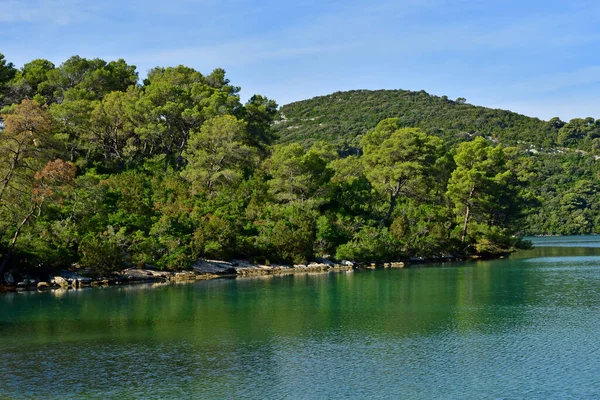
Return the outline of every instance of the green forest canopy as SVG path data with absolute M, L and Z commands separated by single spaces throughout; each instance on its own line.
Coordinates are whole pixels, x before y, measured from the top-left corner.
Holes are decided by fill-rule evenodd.
M 418 92 L 396 91 L 353 91 L 307 100 L 282 107 L 280 116 L 276 102 L 258 94 L 242 105 L 238 87 L 231 84 L 221 68 L 206 75 L 185 66 L 152 69 L 141 83 L 136 68 L 123 60 L 109 61 L 72 57 L 58 67 L 46 60 L 34 60 L 17 69 L 0 55 L 0 104 L 5 125 L 0 135 L 0 269 L 51 271 L 74 263 L 102 275 L 129 265 L 174 269 L 191 267 L 198 258 L 246 259 L 251 261 L 301 263 L 320 257 L 372 261 L 430 257 L 503 254 L 523 244 L 518 237 L 526 233 L 590 233 L 600 231 L 600 213 L 594 200 L 598 190 L 597 123 L 593 119 L 545 122 L 505 111 L 487 109 Z
M 289 104 L 282 107 L 280 120 L 275 123 L 274 128 L 282 143 L 298 142 L 307 147 L 318 140 L 326 140 L 340 148 L 343 154 L 354 154 L 359 151 L 361 138 L 380 121 L 386 118 L 398 118 L 400 127 L 419 127 L 428 133 L 442 138 L 449 149 L 464 141 L 470 141 L 477 137 L 482 137 L 495 144 L 513 148 L 522 155 L 527 167 L 535 176 L 529 183 L 529 195 L 538 201 L 535 212 L 526 217 L 525 232 L 529 234 L 587 234 L 600 232 L 600 206 L 596 200 L 598 194 L 600 178 L 600 121 L 593 118 L 575 118 L 568 122 L 555 118 L 545 121 L 504 110 L 492 109 L 468 104 L 463 97 L 452 101 L 445 96 L 432 96 L 423 91 L 417 92 L 402 90 L 355 90 L 346 92 L 339 92 Z

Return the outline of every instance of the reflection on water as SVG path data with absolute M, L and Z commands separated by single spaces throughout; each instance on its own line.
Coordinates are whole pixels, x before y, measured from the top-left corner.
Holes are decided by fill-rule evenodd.
M 147 285 L 78 291 L 14 294 L 0 297 L 0 349 L 2 353 L 0 397 L 69 398 L 347 398 L 599 398 L 600 392 L 596 376 L 599 369 L 600 335 L 600 246 L 591 245 L 586 248 L 542 247 L 512 255 L 509 259 L 398 270 L 382 270 L 316 275 L 277 276 L 264 279 L 221 280 L 154 287 Z M 575 244 L 593 240 L 579 237 Z
M 584 236 L 580 235 L 576 235 L 572 236 L 558 236 L 536 237 L 529 237 L 525 239 L 531 240 L 535 247 L 577 247 L 600 248 L 600 236 L 596 235 L 588 235 Z

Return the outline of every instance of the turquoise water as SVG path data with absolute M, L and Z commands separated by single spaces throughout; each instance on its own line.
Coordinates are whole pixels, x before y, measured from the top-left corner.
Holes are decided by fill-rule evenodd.
M 0 295 L 0 398 L 67 398 L 340 399 L 344 398 L 435 399 L 600 399 L 600 237 L 533 238 L 538 247 L 503 260 L 440 265 L 408 269 L 207 281 L 189 284 L 158 286 L 140 286 L 60 292 Z

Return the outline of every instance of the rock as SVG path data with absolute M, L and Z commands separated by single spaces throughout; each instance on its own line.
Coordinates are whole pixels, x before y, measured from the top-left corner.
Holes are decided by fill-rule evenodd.
M 87 286 L 91 285 L 92 281 L 92 279 L 88 277 L 80 277 L 74 280 L 76 288 L 77 287 Z
M 61 276 L 53 276 L 55 277 L 51 277 L 50 282 L 52 284 L 54 284 L 64 288 L 68 287 L 69 285 L 66 279 Z
M 256 265 L 244 260 L 233 260 L 231 264 L 237 268 L 251 268 L 255 266 Z
M 24 279 L 23 280 L 23 284 L 24 282 L 26 286 L 36 286 L 39 281 L 37 279 L 31 278 L 26 278 Z
M 40 290 L 46 289 L 50 288 L 50 284 L 47 282 L 39 282 L 37 285 L 37 289 Z
M 325 258 L 317 258 L 316 261 L 321 264 L 324 264 L 330 267 L 336 266 L 335 265 L 335 263 Z
M 196 279 L 195 274 L 192 272 L 178 272 L 173 276 L 173 280 L 177 282 L 191 281 Z
M 15 280 L 14 276 L 10 272 L 4 274 L 4 278 L 5 282 L 9 285 L 14 285 L 16 281 Z
M 121 274 L 125 279 L 132 281 L 141 281 L 154 282 L 167 279 L 169 273 L 165 272 L 148 270 L 144 269 L 134 268 L 129 268 L 122 271 Z
M 212 260 L 200 260 L 192 267 L 195 272 L 202 274 L 214 274 L 218 275 L 223 274 L 235 274 L 236 270 L 235 265 L 232 263 L 222 261 Z
M 64 270 L 59 273 L 59 276 L 65 279 L 66 280 L 71 280 L 79 278 L 79 275 L 76 273 Z
M 341 264 L 345 266 L 354 267 L 354 263 L 350 261 L 346 260 L 342 260 L 341 263 Z

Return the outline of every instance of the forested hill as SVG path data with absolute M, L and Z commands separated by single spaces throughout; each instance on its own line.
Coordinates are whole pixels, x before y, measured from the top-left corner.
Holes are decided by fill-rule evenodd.
M 537 147 L 552 147 L 558 145 L 577 145 L 577 143 L 568 143 L 568 132 L 560 132 L 567 124 L 557 118 L 545 121 L 504 110 L 493 109 L 467 104 L 463 97 L 452 101 L 445 96 L 433 96 L 424 91 L 416 92 L 404 90 L 355 90 L 344 92 L 340 92 L 288 104 L 281 108 L 282 119 L 276 124 L 276 130 L 282 143 L 301 142 L 308 146 L 317 140 L 324 140 L 343 147 L 353 147 L 358 145 L 362 136 L 376 126 L 378 122 L 386 118 L 399 118 L 401 126 L 422 128 L 427 132 L 441 136 L 453 143 L 473 134 L 493 137 L 506 145 L 513 145 L 520 141 L 528 142 Z M 587 135 L 582 135 L 581 139 L 587 139 Z M 586 147 L 590 146 L 582 143 Z
M 527 190 L 539 203 L 534 213 L 530 213 L 524 226 L 528 234 L 581 234 L 600 233 L 600 204 L 595 200 L 600 192 L 600 121 L 593 118 L 576 118 L 566 122 L 556 118 L 546 121 L 505 110 L 494 109 L 468 104 L 463 97 L 452 101 L 445 96 L 434 96 L 423 91 L 417 92 L 402 90 L 352 90 L 295 102 L 281 107 L 280 120 L 275 122 L 274 127 L 281 143 L 300 142 L 307 148 L 317 141 L 321 140 L 335 144 L 339 149 L 353 150 L 360 147 L 361 139 L 386 118 L 398 118 L 400 127 L 420 128 L 429 133 L 443 138 L 448 149 L 454 148 L 459 142 L 468 142 L 479 136 L 486 138 L 489 143 L 495 142 L 507 147 L 516 147 L 535 176 L 531 181 Z
M 39 58 L 17 68 L 0 54 L 0 117 L 5 122 L 0 134 L 0 282 L 6 272 L 56 271 L 72 264 L 103 276 L 126 266 L 151 266 L 164 269 L 190 268 L 200 258 L 265 262 L 303 263 L 323 257 L 369 262 L 412 258 L 503 254 L 525 244 L 518 238 L 524 233 L 567 234 L 600 233 L 600 122 L 592 118 L 545 122 L 506 111 L 492 110 L 419 92 L 395 91 L 357 91 L 334 94 L 284 106 L 280 115 L 276 101 L 257 94 L 242 104 L 238 86 L 232 85 L 221 68 L 205 74 L 187 66 L 155 67 L 141 83 L 136 67 L 123 60 L 110 61 L 73 56 L 58 66 Z M 361 154 L 339 151 L 345 147 L 362 148 Z

